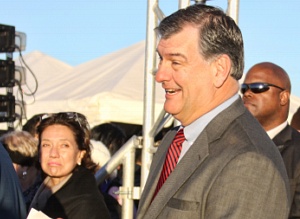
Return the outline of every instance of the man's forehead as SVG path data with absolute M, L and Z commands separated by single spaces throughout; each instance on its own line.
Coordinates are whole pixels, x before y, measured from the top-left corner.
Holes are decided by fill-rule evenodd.
M 280 81 L 281 81 L 279 77 L 275 74 L 274 73 L 271 69 L 265 68 L 258 68 L 250 70 L 248 73 L 247 73 L 245 78 L 245 82 L 247 82 L 251 81 L 251 83 L 258 82 L 272 83 L 273 84 L 279 85 Z

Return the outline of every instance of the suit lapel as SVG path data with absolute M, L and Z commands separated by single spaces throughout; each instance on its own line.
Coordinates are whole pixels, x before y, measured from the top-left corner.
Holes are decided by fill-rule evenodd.
M 194 172 L 205 159 L 208 155 L 208 148 L 207 135 L 205 131 L 204 131 L 194 144 L 191 147 L 180 161 L 176 166 L 174 170 L 170 175 L 156 196 L 148 210 L 147 215 L 150 218 L 156 218 L 160 213 L 167 203 L 175 194 L 180 188 L 191 176 Z
M 278 148 L 280 152 L 287 146 L 286 143 L 292 139 L 292 130 L 290 126 L 288 124 L 285 128 L 272 139 L 275 144 Z
M 166 154 L 169 146 L 171 143 L 177 132 L 178 127 L 177 127 L 168 132 L 163 140 L 159 146 L 159 147 L 153 159 L 148 177 L 139 203 L 140 208 L 138 209 L 140 218 L 143 218 L 143 216 L 147 210 L 147 208 L 142 208 L 145 206 L 149 206 L 151 203 L 156 187 L 165 159 Z
M 167 203 L 187 180 L 188 180 L 195 171 L 209 155 L 210 144 L 220 138 L 231 122 L 246 111 L 240 98 L 231 105 L 231 106 L 224 110 L 211 121 L 199 136 L 178 164 L 164 184 L 152 203 L 151 202 L 164 161 L 167 150 L 177 131 L 172 131 L 166 135 L 166 138 L 159 147 L 164 147 L 157 151 L 157 154 L 153 160 L 154 165 L 151 167 L 148 179 L 143 192 L 139 206 L 140 206 L 138 218 L 156 218 L 165 207 Z

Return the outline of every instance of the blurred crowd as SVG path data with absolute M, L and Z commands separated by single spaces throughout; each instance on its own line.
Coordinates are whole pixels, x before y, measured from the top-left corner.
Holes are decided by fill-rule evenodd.
M 1 147 L 1 174 L 0 191 L 5 191 L 7 194 L 0 203 L 0 214 L 5 215 L 9 218 L 26 218 L 32 208 L 43 212 L 47 212 L 50 217 L 57 218 L 65 216 L 76 209 L 72 218 L 80 217 L 78 205 L 80 201 L 76 204 L 71 202 L 76 202 L 76 198 L 71 198 L 65 202 L 58 202 L 64 204 L 73 206 L 72 211 L 68 212 L 60 212 L 53 209 L 55 200 L 59 198 L 55 195 L 67 185 L 73 171 L 78 171 L 82 168 L 89 170 L 93 174 L 107 163 L 110 159 L 124 144 L 131 137 L 126 134 L 131 134 L 141 135 L 142 130 L 141 126 L 130 125 L 114 123 L 104 123 L 90 128 L 86 120 L 85 116 L 75 112 L 70 113 L 49 114 L 43 114 L 35 115 L 26 122 L 21 130 L 10 131 L 4 134 L 0 137 Z M 82 180 L 77 183 L 84 183 L 91 184 L 96 187 L 99 193 L 100 201 L 94 203 L 96 209 L 103 209 L 99 213 L 103 219 L 106 211 L 108 218 L 118 219 L 122 217 L 122 200 L 118 193 L 120 186 L 122 186 L 122 164 L 117 169 L 106 178 L 105 181 L 97 186 L 95 180 L 88 181 Z M 140 185 L 141 149 L 136 149 L 135 180 L 134 178 L 135 187 Z M 70 156 L 64 148 L 68 144 L 73 145 L 76 151 L 85 151 L 85 155 L 79 155 L 81 162 L 73 161 L 79 157 L 72 154 L 72 158 L 67 158 Z M 299 123 L 300 119 L 300 107 L 291 120 L 291 126 L 300 131 Z M 52 185 L 48 179 L 52 177 L 56 179 L 62 178 L 57 185 Z M 44 158 L 44 147 L 53 148 L 47 154 L 47 158 Z M 155 139 L 157 141 L 161 140 L 166 130 L 165 130 Z M 135 200 L 134 211 L 135 213 L 138 207 L 138 200 Z M 88 209 L 84 209 L 82 215 L 88 215 Z M 89 212 L 94 216 L 95 215 L 92 207 Z M 91 202 L 98 199 L 94 197 L 91 197 Z M 75 184 L 74 190 L 81 188 Z M 54 187 L 55 189 L 46 190 L 45 187 L 48 188 Z M 60 216 L 52 212 L 58 212 L 62 214 Z M 84 157 L 86 157 L 88 161 L 84 161 Z M 41 127 L 38 126 L 43 122 Z M 72 162 L 73 166 L 69 167 Z M 49 123 L 43 124 L 48 121 Z
M 1 177 L 0 190 L 9 193 L 9 201 L 0 201 L 0 214 L 9 218 L 26 218 L 33 213 L 32 209 L 53 218 L 81 218 L 91 214 L 90 218 L 97 218 L 97 212 L 104 218 L 110 218 L 117 219 L 122 217 L 122 200 L 118 192 L 122 182 L 122 165 L 119 166 L 98 185 L 93 177 L 87 180 L 85 175 L 93 175 L 104 166 L 132 135 L 142 135 L 142 126 L 117 123 L 103 123 L 90 128 L 85 116 L 76 112 L 61 112 L 63 113 L 43 114 L 35 115 L 24 124 L 21 130 L 8 131 L 0 137 L 0 146 L 3 151 L 1 161 L 1 176 L 11 176 L 9 177 Z M 135 176 L 134 182 L 136 187 L 140 185 L 141 163 L 141 149 L 136 149 Z M 88 204 L 89 208 L 80 209 L 83 200 L 79 198 L 83 196 L 85 201 L 89 200 Z M 137 212 L 138 200 L 135 199 L 133 212 Z M 78 194 L 70 191 L 72 187 Z M 12 168 L 4 168 L 4 164 Z M 70 196 L 66 201 L 65 195 Z M 91 198 L 85 198 L 92 194 Z

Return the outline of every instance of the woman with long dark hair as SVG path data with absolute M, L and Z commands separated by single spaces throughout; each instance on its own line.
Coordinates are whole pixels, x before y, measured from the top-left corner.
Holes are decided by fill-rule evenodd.
M 41 167 L 46 176 L 44 181 L 36 195 L 32 203 L 31 207 L 42 212 L 52 218 L 70 218 L 74 219 L 91 218 L 110 218 L 108 211 L 103 198 L 97 187 L 94 175 L 97 165 L 91 160 L 90 141 L 90 131 L 88 123 L 84 115 L 73 112 L 68 113 L 64 112 L 50 115 L 44 115 L 37 129 L 39 140 L 39 150 Z

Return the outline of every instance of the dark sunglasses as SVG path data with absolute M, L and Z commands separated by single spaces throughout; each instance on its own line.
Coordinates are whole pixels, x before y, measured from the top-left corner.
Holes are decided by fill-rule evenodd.
M 268 91 L 270 88 L 270 86 L 275 87 L 281 90 L 282 91 L 286 90 L 278 86 L 273 84 L 265 83 L 257 82 L 259 83 L 255 83 L 247 84 L 245 83 L 241 84 L 241 93 L 243 94 L 249 89 L 250 89 L 252 93 L 260 93 Z

